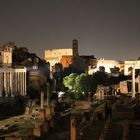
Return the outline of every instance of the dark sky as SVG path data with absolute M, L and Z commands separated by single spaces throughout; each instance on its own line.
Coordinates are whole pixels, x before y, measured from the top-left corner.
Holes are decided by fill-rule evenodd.
M 15 42 L 18 47 L 27 47 L 31 53 L 35 53 L 42 58 L 44 57 L 44 50 L 52 48 L 72 48 L 72 40 L 76 38 L 79 40 L 79 52 L 82 56 L 83 54 L 88 55 L 94 54 L 96 58 L 115 59 L 119 60 L 130 59 L 137 59 L 140 55 L 140 0 L 0 0 L 0 46 L 6 42 L 11 41 Z

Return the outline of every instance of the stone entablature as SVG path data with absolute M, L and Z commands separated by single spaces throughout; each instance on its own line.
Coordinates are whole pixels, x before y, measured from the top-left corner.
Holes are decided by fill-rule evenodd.
M 140 67 L 140 60 L 137 60 L 133 61 L 125 61 L 124 64 L 124 74 L 127 75 L 131 74 L 131 71 L 133 67 Z

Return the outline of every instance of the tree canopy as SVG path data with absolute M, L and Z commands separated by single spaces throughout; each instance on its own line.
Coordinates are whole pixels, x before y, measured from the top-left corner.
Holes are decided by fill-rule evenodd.
M 71 74 L 70 75 L 65 77 L 63 81 L 63 82 L 66 88 L 67 87 L 71 93 L 73 93 L 75 98 L 79 99 L 85 97 L 87 97 L 90 92 L 95 92 L 96 90 L 96 84 L 97 83 L 93 82 L 93 80 L 92 76 L 91 76 L 86 73 L 84 73 L 78 74 L 73 73 Z
M 63 80 L 63 82 L 65 86 L 66 87 L 70 90 L 72 91 L 75 90 L 75 80 L 77 76 L 77 74 L 75 73 L 74 73 L 70 74 L 70 75 L 65 77 Z
M 101 85 L 106 85 L 108 80 L 108 75 L 103 71 L 98 71 L 93 74 L 93 78 L 99 86 L 100 85 L 103 84 Z

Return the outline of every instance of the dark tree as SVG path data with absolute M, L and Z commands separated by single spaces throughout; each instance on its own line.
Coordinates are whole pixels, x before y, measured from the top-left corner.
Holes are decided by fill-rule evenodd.
M 108 75 L 103 71 L 98 71 L 94 73 L 93 76 L 94 81 L 96 81 L 97 85 L 102 85 L 100 84 L 105 85 L 106 85 L 108 81 Z
M 115 68 L 110 68 L 111 73 L 113 74 L 117 74 L 118 73 L 119 75 L 120 71 L 120 68 L 115 66 L 113 67 Z

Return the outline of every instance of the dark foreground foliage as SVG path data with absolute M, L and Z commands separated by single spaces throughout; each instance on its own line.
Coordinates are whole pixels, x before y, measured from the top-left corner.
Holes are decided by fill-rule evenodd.
M 25 111 L 26 104 L 27 100 L 26 97 L 21 96 L 17 96 L 15 97 L 1 97 L 0 100 L 0 120 L 8 118 L 14 116 L 20 115 L 24 113 Z

